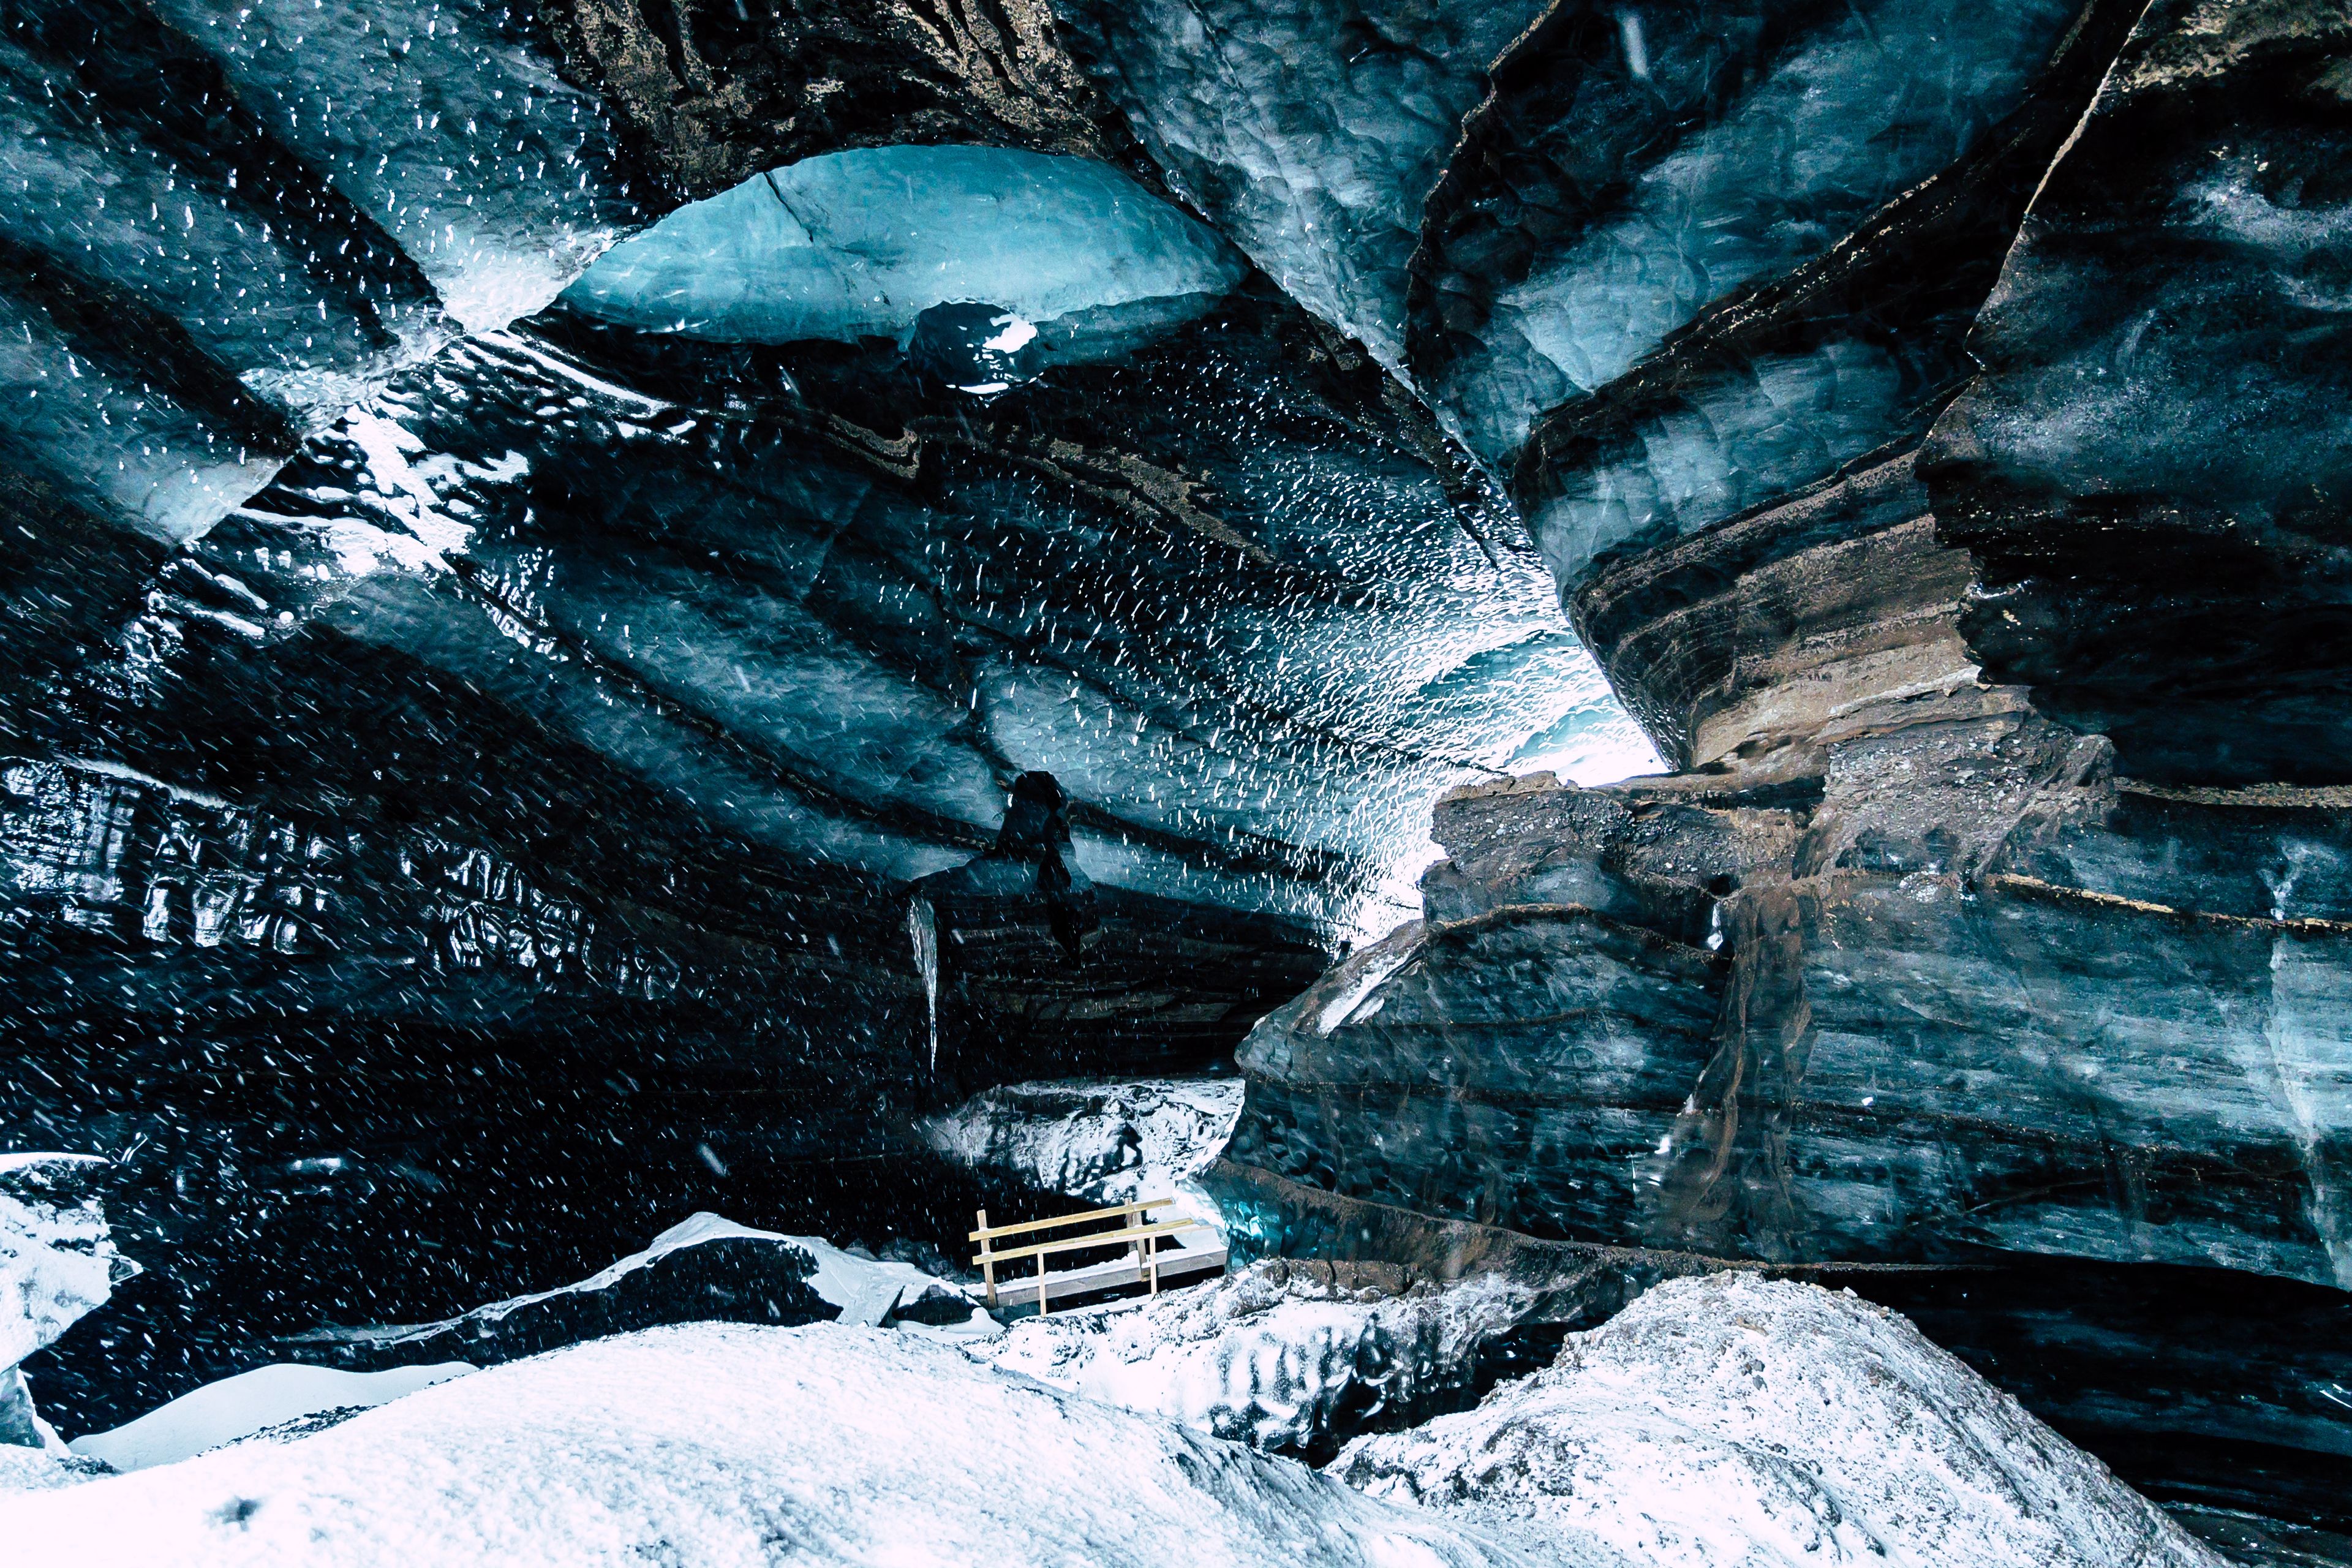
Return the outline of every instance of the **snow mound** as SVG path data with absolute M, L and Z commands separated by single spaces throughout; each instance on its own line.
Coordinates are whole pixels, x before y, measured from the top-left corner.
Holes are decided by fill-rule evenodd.
M 986 1367 L 935 1340 L 866 1329 L 707 1324 L 647 1331 L 504 1365 L 437 1385 L 290 1443 L 234 1446 L 183 1463 L 51 1491 L 0 1497 L 0 1537 L 25 1568 L 234 1564 L 436 1565 L 667 1563 L 716 1568 L 742 1565 L 1053 1563 L 1161 1568 L 1168 1563 L 1421 1568 L 1532 1563 L 1517 1549 L 1428 1512 L 1366 1498 L 1313 1471 Z
M 303 1364 L 278 1363 L 209 1383 L 114 1429 L 73 1439 L 67 1447 L 75 1454 L 100 1460 L 121 1472 L 172 1463 L 303 1417 L 358 1407 L 371 1407 L 477 1370 L 466 1363 L 449 1363 L 357 1373 Z
M 1849 1562 L 1934 1568 L 2111 1568 L 2220 1564 L 2221 1561 L 2109 1473 L 1892 1312 L 1848 1294 L 1729 1272 L 1660 1284 L 1598 1330 L 1570 1337 L 1552 1368 L 1496 1391 L 1475 1411 L 1438 1418 L 1416 1431 L 1360 1438 L 1341 1453 L 1331 1472 L 1378 1498 L 1422 1502 L 1542 1542 L 1587 1551 L 1596 1540 L 1639 1562 L 1679 1568 L 1822 1568 Z
M 1394 1268 L 1272 1259 L 1204 1288 L 1161 1294 L 1129 1312 L 1018 1321 L 986 1353 L 990 1361 L 1097 1400 L 1158 1415 L 1264 1451 L 1327 1456 L 1344 1436 L 1370 1423 L 1393 1424 L 1469 1403 L 1482 1355 L 1492 1355 L 1535 1308 L 1536 1293 L 1487 1275 L 1451 1284 L 1405 1283 Z
M 1112 1204 L 1171 1190 L 1206 1166 L 1225 1145 L 1242 1108 L 1244 1082 L 1232 1079 L 1139 1080 L 1121 1082 L 1078 1080 L 1030 1082 L 993 1088 L 922 1125 L 923 1135 L 938 1152 L 966 1165 L 1000 1170 L 1036 1187 Z

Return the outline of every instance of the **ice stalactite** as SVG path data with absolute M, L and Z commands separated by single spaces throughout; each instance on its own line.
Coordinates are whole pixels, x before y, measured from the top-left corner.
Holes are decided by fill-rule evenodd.
M 934 911 L 929 900 L 919 897 L 909 903 L 908 921 L 914 961 L 924 985 L 926 1003 L 929 1069 L 937 1071 L 939 1039 L 939 952 Z

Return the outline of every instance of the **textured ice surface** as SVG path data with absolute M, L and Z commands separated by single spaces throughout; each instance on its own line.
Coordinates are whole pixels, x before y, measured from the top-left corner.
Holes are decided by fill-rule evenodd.
M 1295 300 L 1359 338 L 1389 365 L 1402 363 L 1406 269 L 1421 228 L 1422 205 L 1458 139 L 1461 119 L 1481 98 L 1485 68 L 1544 7 L 1538 0 L 1080 0 L 1059 9 L 1103 89 L 1118 103 L 1174 186 L 1200 206 Z
M 247 0 L 232 8 L 194 0 L 163 0 L 158 10 L 215 57 L 241 100 L 283 145 L 294 151 L 381 229 L 430 279 L 446 312 L 467 331 L 491 330 L 542 308 L 603 248 L 643 218 L 614 165 L 614 145 L 602 107 L 556 75 L 554 53 L 520 8 L 494 0 L 444 0 L 425 9 L 396 0 Z
M 1845 1294 L 1738 1273 L 1661 1284 L 1600 1328 L 1570 1338 L 1551 1368 L 1494 1391 L 1475 1411 L 1440 1417 L 1412 1432 L 1362 1437 L 1341 1453 L 1332 1470 L 1376 1497 L 1413 1500 L 1574 1552 L 1600 1541 L 1633 1562 L 1682 1568 L 1795 1568 L 1849 1563 L 1981 1568 L 2200 1568 L 2221 1562 L 2147 1502 L 1894 1313 Z
M 73 1439 L 68 1447 L 73 1453 L 105 1463 L 122 1472 L 175 1462 L 300 1417 L 379 1405 L 476 1370 L 466 1363 L 447 1363 L 360 1373 L 290 1363 L 264 1366 L 204 1385 L 118 1428 Z
M 1902 434 L 1916 406 L 1937 389 L 1936 381 L 1920 377 L 1916 359 L 1880 343 L 1840 339 L 1806 353 L 1764 356 L 1640 421 L 1618 448 L 1585 466 L 1559 475 L 1562 493 L 1546 500 L 1530 519 L 1531 531 L 1561 583 L 1579 584 L 1604 552 L 1622 547 L 1637 548 L 1690 532 L 1800 488 Z
M 1239 1079 L 1201 1080 L 1071 1081 L 1021 1083 L 992 1088 L 923 1124 L 923 1135 L 934 1148 L 964 1164 L 1003 1171 L 1033 1186 L 1113 1204 L 1154 1194 L 1197 1173 L 1223 1149 L 1242 1107 L 1243 1085 Z
M 0 42 L 0 385 L 23 410 L 0 437 L 0 455 L 116 522 L 173 543 L 199 532 L 264 482 L 301 430 L 327 422 L 385 375 L 468 331 L 493 329 L 545 306 L 602 248 L 646 218 L 617 173 L 601 108 L 556 76 L 550 44 L 517 7 L 475 0 L 434 5 L 274 0 L 231 7 L 170 0 L 152 10 L 123 0 L 37 0 L 11 9 Z
M 1097 1400 L 1159 1415 L 1267 1452 L 1322 1451 L 1367 1422 L 1396 1423 L 1450 1400 L 1466 1402 L 1481 1353 L 1527 1320 L 1536 1294 L 1492 1275 L 1444 1285 L 1423 1282 L 1400 1292 L 1329 1266 L 1272 1259 L 1201 1288 L 1172 1290 L 1117 1313 L 1021 1320 L 983 1352 L 990 1361 Z
M 1213 231 L 1147 192 L 1121 172 L 1087 159 L 975 146 L 900 147 L 829 153 L 752 177 L 722 194 L 682 209 L 605 254 L 563 296 L 573 310 L 640 330 L 720 341 L 766 342 L 887 337 L 906 342 L 924 311 L 947 303 L 987 303 L 1015 314 L 1006 352 L 1023 349 L 1034 332 L 1045 351 L 1083 358 L 1103 333 L 1120 348 L 1119 324 L 1171 325 L 1206 310 L 1242 279 L 1244 263 Z
M 1323 1564 L 1395 1568 L 1530 1563 L 1523 1553 L 1439 1516 L 1365 1498 L 1318 1474 L 1158 1420 L 1083 1400 L 913 1335 L 827 1325 L 794 1330 L 698 1324 L 607 1340 L 446 1383 L 288 1444 L 250 1445 L 82 1487 L 0 1497 L 0 1535 L 27 1564 L 151 1568 L 156 1563 L 470 1565 L 661 1560 L 698 1564 L 1045 1562 L 1159 1568 L 1172 1560 L 1302 1568 Z
M 1339 408 L 1290 379 L 1263 314 L 1167 337 L 1123 369 L 1072 365 L 998 402 L 1021 405 L 1000 434 L 933 425 L 929 411 L 883 405 L 862 445 L 822 422 L 852 412 L 836 395 L 782 399 L 727 361 L 655 358 L 626 335 L 493 334 L 462 343 L 356 414 L 205 543 L 205 561 L 262 600 L 234 612 L 273 642 L 317 623 L 467 681 L 698 806 L 751 843 L 905 879 L 955 865 L 995 830 L 1005 769 L 1050 771 L 1084 805 L 1077 854 L 1096 881 L 1204 902 L 1300 911 L 1340 928 L 1391 925 L 1425 855 L 1425 803 L 1448 784 L 1540 759 L 1596 783 L 1641 769 L 1653 757 L 1560 618 L 1549 574 L 1497 509 L 1459 513 L 1440 481 L 1361 412 Z M 1354 863 L 1329 889 L 1286 888 L 1278 872 L 1323 856 Z M 925 481 L 904 479 L 898 422 L 913 415 Z M 1253 868 L 1216 864 L 1231 850 L 1260 857 Z M 719 354 L 671 339 L 659 353 Z
M 1513 277 L 1500 282 L 1432 384 L 1475 448 L 1494 458 L 1516 448 L 1540 410 L 1612 381 L 1708 303 L 1823 251 L 1874 207 L 1960 156 L 1991 122 L 2014 106 L 2079 7 L 2067 0 L 2042 0 L 1990 7 L 1947 0 L 1879 0 L 1801 16 L 1795 7 L 1751 5 L 1703 14 L 1661 5 L 1624 9 L 1627 24 L 1543 132 L 1555 191 L 1521 161 L 1492 195 L 1499 209 L 1543 230 Z

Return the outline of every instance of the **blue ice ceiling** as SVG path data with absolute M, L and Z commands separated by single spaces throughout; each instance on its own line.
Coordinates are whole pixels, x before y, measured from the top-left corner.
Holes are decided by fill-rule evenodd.
M 1079 340 L 1100 354 L 1126 345 L 1140 331 L 1171 328 L 1203 313 L 1242 280 L 1247 264 L 1213 232 L 1113 169 L 1091 161 L 986 146 L 867 148 L 827 154 L 752 176 L 727 192 L 680 210 L 604 254 L 562 297 L 566 306 L 601 320 L 646 331 L 715 341 L 772 343 L 884 337 L 906 344 L 925 310 L 955 303 L 992 303 L 1019 318 L 1065 353 Z

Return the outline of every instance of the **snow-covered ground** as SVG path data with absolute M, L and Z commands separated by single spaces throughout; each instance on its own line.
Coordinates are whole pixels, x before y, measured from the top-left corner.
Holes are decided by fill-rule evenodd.
M 775 1564 L 953 1565 L 1022 1563 L 1154 1568 L 1178 1563 L 1394 1568 L 1535 1564 L 1541 1560 L 1433 1512 L 1365 1497 L 1317 1472 L 985 1365 L 927 1336 L 827 1324 L 795 1329 L 705 1323 L 614 1337 L 446 1382 L 299 1439 L 235 1446 L 193 1460 L 57 1489 L 0 1496 L 0 1542 L 23 1568 L 200 1568 L 206 1564 L 416 1567 L 657 1563 L 710 1568 Z M 1601 1568 L 1608 1558 L 1569 1557 L 1568 1568 Z
M 1474 1409 L 1351 1441 L 1322 1474 L 1264 1451 L 1328 1451 L 1339 1436 L 1457 1402 L 1474 1384 L 1480 1352 L 1529 1318 L 1532 1292 L 1496 1277 L 1413 1286 L 1381 1268 L 1267 1261 L 1206 1289 L 999 1330 L 991 1319 L 862 1328 L 917 1296 L 960 1309 L 964 1298 L 919 1269 L 699 1214 L 586 1281 L 467 1315 L 622 1290 L 695 1246 L 775 1246 L 794 1287 L 845 1321 L 793 1327 L 698 1321 L 595 1338 L 475 1373 L 457 1365 L 361 1376 L 312 1367 L 272 1366 L 212 1385 L 67 1454 L 45 1432 L 0 1448 L 0 1561 L 9 1568 L 176 1564 L 680 1563 L 709 1564 L 1223 1563 L 1699 1568 L 2218 1568 L 2213 1552 L 1896 1315 L 1850 1295 L 1735 1272 L 1661 1284 L 1601 1327 L 1572 1337 L 1549 1368 L 1496 1388 Z M 102 1224 L 63 1167 L 31 1184 L 21 1161 L 5 1173 L 9 1342 L 37 1342 L 103 1297 L 118 1268 Z M 90 1456 L 144 1469 L 106 1477 Z
M 643 1249 L 572 1285 L 496 1302 L 446 1322 L 373 1331 L 349 1331 L 324 1344 L 357 1344 L 374 1353 L 396 1352 L 403 1346 L 459 1342 L 483 1347 L 488 1360 L 508 1359 L 512 1348 L 498 1345 L 494 1326 L 542 1303 L 613 1291 L 677 1252 L 712 1241 L 751 1241 L 789 1249 L 788 1276 L 811 1289 L 828 1311 L 856 1321 L 898 1308 L 935 1321 L 904 1324 L 912 1331 L 950 1341 L 991 1339 L 1002 1331 L 990 1317 L 971 1314 L 971 1302 L 960 1288 L 906 1264 L 861 1258 L 815 1237 L 788 1236 L 741 1226 L 707 1211 L 664 1231 Z M 474 1363 L 453 1359 L 360 1373 L 301 1363 L 277 1363 L 210 1383 L 117 1428 L 73 1439 L 70 1453 L 124 1471 L 173 1463 L 247 1437 L 299 1435 L 272 1432 L 291 1423 L 371 1407 L 477 1369 Z M 15 1472 L 0 1473 L 0 1491 L 70 1481 L 78 1472 L 20 1465 Z M 697 1311 L 691 1298 L 679 1301 L 678 1321 L 691 1321 Z M 593 1313 L 572 1321 L 596 1322 Z
M 1260 1263 L 1203 1289 L 1172 1291 L 1122 1311 L 1022 1320 L 982 1352 L 995 1363 L 1096 1399 L 1149 1412 L 1270 1452 L 1328 1454 L 1334 1430 L 1407 1415 L 1437 1403 L 1466 1402 L 1479 1352 L 1527 1321 L 1535 1293 L 1488 1275 L 1448 1285 L 1419 1283 L 1398 1293 L 1391 1281 L 1372 1282 L 1372 1271 L 1276 1259 Z
M 1361 1437 L 1342 1452 L 1330 1471 L 1378 1498 L 1421 1502 L 1572 1555 L 1603 1543 L 1632 1562 L 1668 1568 L 1825 1568 L 1846 1563 L 1936 1568 L 2210 1568 L 2221 1561 L 2153 1506 L 1893 1312 L 1843 1292 L 1729 1273 L 1660 1284 L 1601 1327 L 1570 1338 L 1550 1369 L 1497 1389 L 1475 1411 L 1437 1418 L 1414 1431 Z
M 1171 1194 L 1209 1163 L 1228 1141 L 1242 1107 L 1244 1086 L 1238 1079 L 1221 1079 L 1067 1080 L 1021 1083 L 991 1089 L 922 1125 L 924 1135 L 938 1152 L 968 1166 L 994 1170 L 1034 1187 L 1110 1204 Z
M 0 1448 L 0 1560 L 36 1568 L 135 1563 L 1549 1563 L 1554 1568 L 1826 1568 L 1840 1563 L 1944 1568 L 2213 1568 L 2221 1559 L 1897 1316 L 1853 1296 L 1737 1273 L 1665 1283 L 1472 1410 L 1351 1441 L 1322 1475 L 1265 1452 L 1326 1453 L 1337 1438 L 1463 1400 L 1483 1352 L 1529 1318 L 1535 1293 L 1496 1277 L 1411 1285 L 1391 1269 L 1269 1260 L 1206 1289 L 999 1330 L 984 1314 L 950 1325 L 688 1323 L 600 1338 L 475 1373 L 455 1365 L 364 1375 L 285 1365 L 226 1379 L 91 1442 Z M 791 1249 L 792 1275 L 846 1318 L 951 1288 L 908 1266 L 698 1215 L 581 1285 L 517 1302 L 613 1289 L 692 1245 L 756 1241 Z M 22 1202 L 12 1245 L 20 1279 L 57 1278 L 36 1238 L 74 1261 L 111 1255 L 72 1206 Z M 28 1300 L 58 1322 L 58 1289 Z M 144 1469 L 102 1478 L 91 1457 Z

